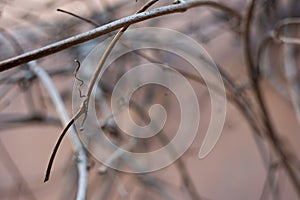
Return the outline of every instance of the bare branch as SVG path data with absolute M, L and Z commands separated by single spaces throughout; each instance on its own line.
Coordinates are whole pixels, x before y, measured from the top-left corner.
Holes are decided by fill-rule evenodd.
M 88 109 L 88 105 L 90 96 L 96 82 L 98 76 L 108 56 L 119 39 L 129 26 L 129 24 L 121 29 L 113 39 L 107 48 L 102 56 L 96 69 L 94 73 L 88 86 L 87 93 L 79 109 L 75 115 L 69 121 L 64 128 L 54 148 L 49 161 L 45 176 L 45 178 L 44 182 L 48 181 L 50 176 L 51 170 L 54 160 L 55 157 L 62 140 L 70 127 L 71 127 L 78 118 L 84 114 L 84 118 L 82 122 L 83 123 L 85 122 L 87 109 Z M 151 0 L 142 7 L 137 13 L 142 12 L 147 9 L 156 2 L 159 0 Z
M 70 135 L 73 143 L 74 151 L 78 153 L 78 159 L 77 164 L 79 175 L 79 179 L 77 195 L 77 200 L 84 200 L 86 196 L 87 178 L 88 178 L 87 173 L 87 159 L 86 155 L 85 150 L 78 137 L 74 128 L 75 127 L 72 127 L 68 130 L 70 130 Z M 40 80 L 44 85 L 48 91 L 50 95 L 60 117 L 61 121 L 64 126 L 66 126 L 69 120 L 69 115 L 68 117 L 67 111 L 60 96 L 53 83 L 51 79 L 45 71 L 41 68 L 34 62 L 29 62 L 31 63 L 28 63 L 30 70 L 31 70 L 37 75 Z M 45 177 L 45 178 L 44 182 L 48 180 L 49 177 Z
M 248 70 L 249 77 L 250 77 L 253 83 L 254 92 L 256 96 L 256 99 L 261 110 L 263 115 L 263 121 L 266 129 L 265 133 L 271 143 L 274 150 L 278 155 L 289 177 L 293 184 L 299 198 L 300 198 L 300 183 L 288 160 L 288 155 L 282 147 L 279 140 L 276 132 L 270 118 L 269 114 L 267 110 L 266 103 L 263 98 L 261 86 L 260 87 L 258 73 L 257 75 L 256 70 L 255 64 L 252 57 L 251 46 L 251 24 L 254 17 L 255 6 L 257 1 L 256 0 L 252 0 L 247 11 L 246 21 L 245 28 L 243 36 L 244 36 L 244 53 Z
M 126 26 L 149 19 L 173 13 L 183 12 L 193 7 L 206 6 L 212 7 L 223 11 L 228 13 L 234 17 L 241 19 L 240 14 L 235 10 L 221 3 L 212 1 L 192 0 L 181 3 L 165 6 L 157 8 L 152 10 L 139 13 L 117 20 L 95 29 L 66 39 L 46 46 L 23 54 L 0 62 L 0 72 L 7 70 L 30 61 L 50 55 L 68 48 L 75 45 L 91 40 L 115 30 L 120 28 Z

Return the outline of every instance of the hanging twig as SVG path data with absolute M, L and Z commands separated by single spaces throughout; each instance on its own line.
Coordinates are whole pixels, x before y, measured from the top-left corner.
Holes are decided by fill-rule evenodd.
M 69 131 L 74 145 L 74 151 L 78 154 L 77 163 L 78 170 L 79 174 L 78 187 L 77 196 L 76 200 L 84 200 L 86 196 L 86 191 L 88 175 L 87 168 L 87 159 L 86 155 L 85 150 L 78 137 L 74 128 L 75 127 L 70 127 Z M 49 94 L 56 108 L 61 120 L 63 125 L 64 125 L 65 127 L 69 120 L 69 115 L 68 117 L 67 111 L 59 94 L 55 88 L 55 87 L 51 79 L 43 69 L 39 67 L 36 63 L 32 62 L 28 63 L 30 70 L 32 70 L 37 76 L 44 85 L 48 91 Z
M 84 119 L 83 119 L 82 123 L 84 123 L 86 116 L 86 112 L 88 111 L 88 107 L 89 99 L 99 74 L 108 56 L 119 39 L 129 26 L 129 24 L 121 29 L 113 39 L 102 56 L 94 73 L 88 86 L 87 92 L 83 101 L 78 111 L 77 112 L 71 119 L 64 128 L 54 148 L 49 161 L 45 176 L 44 182 L 48 181 L 53 163 L 55 157 L 62 140 L 70 127 L 74 124 L 75 121 L 83 115 L 84 115 Z M 137 13 L 142 12 L 149 8 L 151 5 L 158 1 L 159 0 L 151 0 L 142 7 Z
M 97 22 L 92 21 L 94 20 L 87 19 L 83 17 L 80 16 L 68 11 L 61 9 L 57 9 L 58 13 L 59 12 L 65 13 L 80 19 L 96 27 L 100 26 L 97 24 Z

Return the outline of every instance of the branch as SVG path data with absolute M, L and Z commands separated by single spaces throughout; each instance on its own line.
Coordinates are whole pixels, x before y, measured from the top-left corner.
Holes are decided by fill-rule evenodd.
M 62 140 L 70 127 L 71 127 L 76 120 L 84 114 L 85 115 L 82 124 L 85 122 L 86 117 L 86 113 L 88 109 L 89 99 L 100 72 L 107 58 L 115 45 L 119 39 L 129 26 L 129 25 L 122 27 L 120 31 L 118 32 L 109 45 L 102 56 L 94 73 L 88 86 L 86 94 L 84 99 L 79 109 L 75 115 L 67 122 L 54 148 L 49 161 L 48 166 L 46 170 L 45 178 L 44 182 L 48 181 L 51 171 L 52 166 L 57 152 Z M 143 12 L 147 9 L 152 5 L 158 1 L 159 0 L 151 0 L 142 7 L 137 13 Z M 77 66 L 80 67 L 80 65 Z
M 90 24 L 95 27 L 101 26 L 98 24 L 98 23 L 92 20 L 88 19 L 85 18 L 80 16 L 68 11 L 61 9 L 57 9 L 58 13 L 59 12 L 65 13 L 77 18 Z
M 257 1 L 256 0 L 252 0 L 247 11 L 246 19 L 245 28 L 243 36 L 244 48 L 244 54 L 246 62 L 248 69 L 248 73 L 252 81 L 255 95 L 256 99 L 261 110 L 263 115 L 263 122 L 266 129 L 265 133 L 271 143 L 274 150 L 278 155 L 293 185 L 296 190 L 298 196 L 300 199 L 300 183 L 295 173 L 290 165 L 287 152 L 282 148 L 281 144 L 270 118 L 269 114 L 267 110 L 266 103 L 263 98 L 261 86 L 259 83 L 259 78 L 257 74 L 255 68 L 256 70 L 255 64 L 252 57 L 251 46 L 251 26 L 254 15 L 255 6 Z
M 285 44 L 284 47 L 284 65 L 285 75 L 287 82 L 288 88 L 292 102 L 296 112 L 297 122 L 298 120 L 298 125 L 300 125 L 300 102 L 299 83 L 297 73 L 297 65 L 295 55 L 295 46 L 291 44 Z
M 212 7 L 223 11 L 228 13 L 234 17 L 241 19 L 240 14 L 235 10 L 229 7 L 224 4 L 212 1 L 193 0 L 189 1 L 185 1 L 181 3 L 169 5 L 157 8 L 152 10 L 139 13 L 117 20 L 100 27 L 84 33 L 80 34 L 74 36 L 60 41 L 46 46 L 26 53 L 20 55 L 0 62 L 0 72 L 8 70 L 13 68 L 21 64 L 27 63 L 27 62 L 50 55 L 68 48 L 73 46 L 96 38 L 100 36 L 129 25 L 149 19 L 173 13 L 183 12 L 193 7 L 206 6 Z
M 68 123 L 69 119 L 69 115 L 68 117 L 67 111 L 62 100 L 51 79 L 49 75 L 41 68 L 34 62 L 31 62 L 27 65 L 29 65 L 30 70 L 34 72 L 47 89 L 59 115 L 61 121 L 64 126 Z M 75 152 L 78 152 L 78 159 L 77 164 L 79 175 L 78 187 L 77 196 L 76 200 L 81 200 L 85 199 L 86 195 L 87 181 L 88 176 L 87 169 L 87 159 L 84 147 L 82 146 L 81 142 L 78 137 L 74 128 L 75 127 L 71 127 L 70 130 L 70 135 L 74 145 L 74 148 Z

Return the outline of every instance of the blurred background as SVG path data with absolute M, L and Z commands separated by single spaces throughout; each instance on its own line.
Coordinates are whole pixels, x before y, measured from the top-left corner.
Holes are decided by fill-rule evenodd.
M 261 92 L 278 141 L 275 146 L 267 133 L 263 114 L 255 96 L 255 91 L 247 70 L 247 63 L 245 58 L 244 29 L 247 20 L 246 15 L 250 1 L 242 0 L 225 0 L 221 3 L 239 12 L 242 18 L 237 19 L 225 12 L 209 7 L 196 7 L 181 13 L 166 15 L 134 24 L 129 28 L 142 27 L 162 27 L 176 30 L 189 36 L 201 44 L 219 67 L 224 80 L 227 94 L 227 111 L 225 124 L 220 138 L 213 150 L 205 159 L 198 159 L 198 152 L 208 127 L 211 115 L 211 107 L 210 97 L 206 86 L 185 61 L 167 52 L 160 52 L 152 50 L 140 51 L 123 56 L 105 72 L 104 78 L 98 86 L 100 91 L 99 100 L 107 103 L 105 108 L 109 109 L 112 88 L 120 76 L 136 65 L 154 61 L 167 64 L 182 73 L 190 82 L 198 97 L 201 117 L 198 133 L 192 145 L 179 160 L 170 166 L 155 172 L 144 174 L 129 174 L 106 168 L 102 164 L 87 153 L 87 199 L 209 199 L 213 200 L 230 199 L 254 200 L 259 199 L 299 199 L 300 171 L 299 154 L 300 124 L 299 49 L 298 49 L 300 2 L 296 0 L 258 0 L 255 8 L 253 24 L 250 31 L 251 41 L 251 57 L 259 67 Z M 78 153 L 74 152 L 74 140 L 69 134 L 63 141 L 56 156 L 49 182 L 43 183 L 47 165 L 54 146 L 63 128 L 59 115 L 48 91 L 43 83 L 30 68 L 27 63 L 16 68 L 0 73 L 0 199 L 46 199 L 76 199 L 79 179 L 77 168 L 78 160 Z M 0 57 L 1 61 L 95 28 L 134 13 L 145 4 L 146 0 L 103 0 L 71 1 L 67 0 L 41 1 L 1 0 L 0 5 Z M 77 64 L 74 60 L 82 61 L 98 43 L 117 33 L 114 32 L 36 60 L 36 64 L 50 76 L 70 116 L 72 115 L 72 95 L 75 79 L 74 74 Z M 174 137 L 180 120 L 180 110 L 175 96 L 165 88 L 154 84 L 140 88 L 132 97 L 131 107 L 133 111 L 147 112 L 150 106 L 157 103 L 163 105 L 167 112 L 168 118 L 160 137 L 139 140 L 131 150 L 137 152 L 145 152 L 159 148 Z M 104 131 L 111 140 L 120 145 L 128 143 L 131 139 L 112 123 L 102 125 Z M 265 38 L 273 29 L 283 38 L 281 42 L 273 40 L 266 42 Z M 136 114 L 133 119 L 140 125 L 149 123 L 149 116 Z M 160 0 L 149 9 L 173 4 L 172 1 Z M 102 105 L 98 105 L 99 119 L 107 117 Z M 80 19 L 57 9 L 70 12 L 90 21 Z M 282 150 L 285 157 L 278 155 L 278 149 Z M 291 169 L 291 174 L 286 171 L 287 164 Z M 81 70 L 88 74 L 94 72 Z

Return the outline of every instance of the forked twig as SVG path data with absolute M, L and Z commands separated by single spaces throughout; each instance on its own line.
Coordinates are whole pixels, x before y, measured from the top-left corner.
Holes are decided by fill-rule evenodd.
M 72 124 L 68 123 L 69 117 L 67 113 L 67 111 L 59 94 L 55 88 L 55 87 L 51 79 L 45 71 L 41 68 L 34 62 L 31 62 L 27 65 L 29 65 L 30 70 L 32 70 L 38 77 L 44 85 L 48 91 L 50 95 L 60 117 L 60 119 L 63 125 L 66 125 L 66 123 L 70 128 Z M 88 178 L 87 173 L 87 158 L 85 150 L 79 138 L 76 133 L 75 129 L 71 127 L 70 132 L 70 135 L 72 139 L 74 145 L 74 149 L 78 154 L 78 159 L 77 164 L 79 175 L 78 188 L 76 200 L 81 200 L 85 199 L 86 195 L 87 181 Z M 45 176 L 44 182 L 46 182 L 49 178 L 49 176 Z M 60 136 L 59 140 L 61 141 L 64 138 Z M 53 163 L 53 159 L 52 162 L 50 163 Z
M 96 38 L 100 36 L 108 33 L 123 27 L 149 19 L 173 13 L 183 12 L 191 8 L 195 7 L 206 6 L 221 10 L 240 20 L 241 16 L 239 12 L 229 7 L 222 3 L 213 1 L 191 0 L 189 1 L 185 1 L 181 3 L 169 5 L 153 9 L 153 10 L 142 12 L 144 11 L 139 12 L 136 14 L 120 19 L 97 28 L 87 32 L 83 33 L 77 35 L 43 47 L 20 55 L 0 62 L 0 72 L 7 70 L 36 59 L 50 55 L 68 48 L 73 46 Z
M 85 98 L 76 114 L 75 114 L 64 128 L 54 148 L 49 161 L 45 176 L 44 182 L 48 181 L 50 176 L 51 170 L 53 163 L 55 157 L 62 140 L 70 127 L 72 126 L 74 122 L 84 114 L 86 116 L 87 110 L 88 112 L 88 107 L 89 99 L 97 79 L 100 72 L 108 56 L 119 39 L 129 26 L 130 25 L 128 25 L 124 27 L 120 29 L 120 30 L 113 39 L 102 56 L 94 73 L 88 86 L 87 92 Z M 142 7 L 137 13 L 143 12 L 147 9 L 152 5 L 158 1 L 159 0 L 151 0 Z M 84 119 L 83 122 L 84 124 Z

